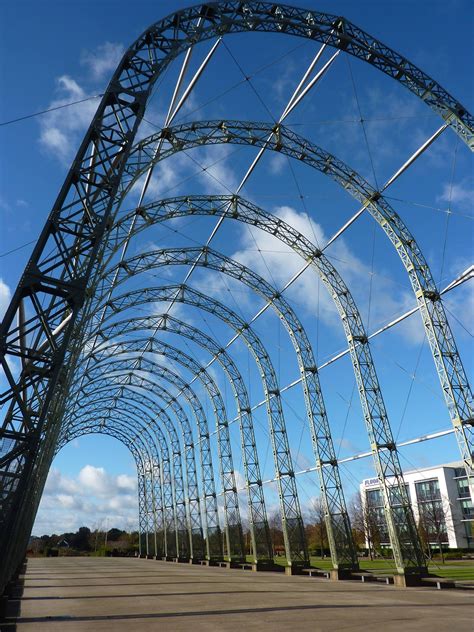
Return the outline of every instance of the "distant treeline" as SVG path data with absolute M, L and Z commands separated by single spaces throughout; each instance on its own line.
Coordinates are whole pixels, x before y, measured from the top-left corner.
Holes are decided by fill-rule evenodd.
M 75 532 L 67 532 L 59 534 L 32 536 L 29 543 L 28 551 L 29 555 L 38 556 L 77 555 L 134 555 L 138 550 L 138 532 L 129 532 L 116 528 L 105 530 L 96 529 L 92 531 L 88 527 L 82 526 Z

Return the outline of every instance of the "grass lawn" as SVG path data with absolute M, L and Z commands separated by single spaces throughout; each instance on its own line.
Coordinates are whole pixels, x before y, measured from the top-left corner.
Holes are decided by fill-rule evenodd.
M 432 574 L 457 580 L 474 580 L 474 560 L 447 560 L 444 565 L 440 560 L 435 560 L 429 566 L 429 572 Z M 377 559 L 373 560 L 367 559 L 360 559 L 360 569 L 385 574 L 392 574 L 396 572 L 393 560 L 389 559 Z M 330 558 L 310 557 L 311 566 L 325 570 L 330 570 L 332 566 Z M 276 557 L 275 562 L 279 565 L 286 566 L 286 558 L 282 557 Z

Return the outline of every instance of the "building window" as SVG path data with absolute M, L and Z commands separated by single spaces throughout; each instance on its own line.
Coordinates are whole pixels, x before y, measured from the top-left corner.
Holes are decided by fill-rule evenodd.
M 439 485 L 439 480 L 437 479 L 428 480 L 415 483 L 416 492 L 418 503 L 423 502 L 432 501 L 441 499 L 441 495 Z
M 461 478 L 456 481 L 457 485 L 458 495 L 459 498 L 470 498 L 470 491 L 468 483 L 467 478 Z
M 462 513 L 462 518 L 463 520 L 470 519 L 474 519 L 474 507 L 472 502 L 470 499 L 460 500 L 460 502 Z

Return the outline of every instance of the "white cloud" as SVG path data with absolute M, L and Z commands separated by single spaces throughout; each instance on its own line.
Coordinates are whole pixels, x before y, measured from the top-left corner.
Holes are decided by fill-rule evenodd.
M 11 291 L 8 285 L 0 278 L 0 319 L 3 317 L 10 302 L 11 298 Z
M 76 477 L 65 476 L 57 467 L 50 470 L 33 532 L 37 534 L 50 533 L 59 533 L 76 529 L 84 525 L 92 529 L 99 523 L 104 524 L 106 520 L 109 527 L 136 529 L 138 517 L 137 496 L 137 478 L 127 474 L 111 475 L 102 467 L 86 465 L 80 471 Z
M 44 149 L 66 164 L 72 159 L 75 148 L 80 143 L 80 138 L 90 123 L 97 108 L 98 100 L 94 99 L 75 105 L 47 113 L 40 121 L 40 143 Z M 79 83 L 67 75 L 63 75 L 57 79 L 57 87 L 58 97 L 51 102 L 48 107 L 53 108 L 65 105 L 91 96 Z
M 96 80 L 101 79 L 107 74 L 111 75 L 115 70 L 119 63 L 124 53 L 124 46 L 119 43 L 114 43 L 106 41 L 104 44 L 100 45 L 95 49 L 90 51 L 83 51 L 81 58 L 81 64 L 89 68 L 93 78 Z
M 460 208 L 474 210 L 474 187 L 466 179 L 464 181 L 452 184 L 448 183 L 444 183 L 442 193 L 437 198 L 438 201 L 450 203 L 456 205 Z

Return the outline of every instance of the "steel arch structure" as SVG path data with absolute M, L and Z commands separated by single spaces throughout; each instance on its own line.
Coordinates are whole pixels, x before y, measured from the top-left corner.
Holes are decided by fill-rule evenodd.
M 169 543 L 169 551 L 165 552 L 166 557 L 187 559 L 192 558 L 191 549 L 191 531 L 186 504 L 184 483 L 181 457 L 183 453 L 174 424 L 164 409 L 154 400 L 146 396 L 145 392 L 139 394 L 123 384 L 119 389 L 113 387 L 113 380 L 105 386 L 94 388 L 93 394 L 88 398 L 87 403 L 81 410 L 81 414 L 71 419 L 66 428 L 68 432 L 82 423 L 89 423 L 90 417 L 102 413 L 102 408 L 118 410 L 121 415 L 124 411 L 129 413 L 132 420 L 134 415 L 139 416 L 140 405 L 147 409 L 140 420 L 136 425 L 138 429 L 152 430 L 157 436 L 161 450 L 161 462 L 165 461 L 163 443 L 167 443 L 167 451 L 172 453 L 172 472 L 171 481 L 173 489 L 173 495 L 166 494 L 166 499 L 172 499 L 172 506 L 165 506 L 167 521 L 167 525 L 173 523 L 174 527 L 166 530 L 175 535 L 166 538 Z M 166 437 L 162 433 L 161 424 L 166 430 Z M 105 407 L 109 403 L 114 405 Z
M 113 329 L 121 325 L 127 333 L 157 327 L 167 332 L 183 336 L 197 343 L 212 355 L 216 355 L 218 361 L 229 380 L 236 402 L 238 412 L 244 472 L 247 487 L 251 538 L 255 563 L 270 562 L 273 556 L 262 484 L 259 462 L 249 397 L 241 374 L 230 355 L 209 336 L 199 329 L 169 315 L 163 315 L 163 317 L 150 317 L 150 319 L 132 319 L 123 323 L 112 324 L 102 330 L 101 334 L 110 341 L 115 335 Z M 142 341 L 134 339 L 127 344 L 110 342 L 102 349 L 106 353 L 113 353 L 113 359 L 105 357 L 102 362 L 107 361 L 107 369 L 116 365 L 117 355 L 130 354 L 132 350 L 138 353 L 147 347 L 148 339 Z M 179 406 L 177 399 L 166 392 L 164 397 L 168 407 Z M 94 378 L 94 372 L 87 372 L 85 384 L 80 387 L 81 394 Z M 192 450 L 193 445 L 192 434 L 189 428 L 187 444 L 188 452 L 194 454 Z M 157 384 L 150 382 L 153 391 L 163 398 L 163 389 Z M 131 358 L 123 363 L 123 371 L 129 371 L 135 360 Z M 164 369 L 165 368 L 159 368 L 159 377 Z M 71 397 L 75 395 L 75 390 L 71 390 Z M 99 362 L 95 368 L 104 366 Z M 184 415 L 181 408 L 180 418 Z M 155 367 L 153 375 L 158 373 Z M 82 365 L 87 360 L 83 358 Z M 79 364 L 79 371 L 83 368 Z
M 134 148 L 125 167 L 121 185 L 121 197 L 150 164 L 181 151 L 206 144 L 239 144 L 263 147 L 284 154 L 312 167 L 331 178 L 363 205 L 350 222 L 366 209 L 384 232 L 395 249 L 408 275 L 422 319 L 460 450 L 469 478 L 474 481 L 474 420 L 471 389 L 448 322 L 443 305 L 429 266 L 415 239 L 403 221 L 379 191 L 375 190 L 360 174 L 333 155 L 283 126 L 250 122 L 217 120 L 190 123 L 165 130 L 144 140 Z M 164 137 L 170 143 L 169 148 L 156 156 L 151 151 L 158 138 Z M 361 344 L 365 344 L 364 340 L 356 340 Z
M 307 560 L 307 555 L 300 508 L 294 478 L 294 474 L 278 382 L 270 357 L 252 328 L 234 312 L 222 304 L 186 286 L 179 286 L 180 301 L 188 303 L 217 315 L 243 337 L 258 366 L 264 383 L 269 428 L 273 443 L 275 466 L 278 481 L 286 551 L 288 562 L 299 562 Z M 150 301 L 169 300 L 173 292 L 173 288 L 146 289 L 141 300 Z M 125 295 L 119 299 L 121 311 L 127 308 L 127 300 L 131 305 L 135 296 Z M 152 353 L 155 349 L 156 341 L 150 338 L 146 350 Z M 100 358 L 103 349 L 99 349 L 95 354 L 96 359 Z M 115 302 L 111 302 L 108 308 L 115 310 Z M 108 357 L 108 350 L 104 354 Z
M 0 432 L 0 559 L 2 563 L 0 586 L 2 590 L 20 561 L 59 435 L 71 378 L 64 363 L 65 356 L 73 357 L 73 330 L 81 331 L 81 324 L 90 307 L 91 283 L 98 270 L 113 220 L 126 162 L 153 87 L 158 77 L 174 58 L 197 42 L 238 32 L 270 32 L 290 34 L 327 44 L 365 61 L 401 83 L 445 120 L 468 146 L 473 147 L 474 131 L 473 118 L 458 101 L 414 65 L 343 18 L 286 5 L 231 0 L 184 9 L 154 24 L 127 51 L 114 74 L 16 290 L 1 327 L 2 365 L 9 387 L 0 397 L 0 403 L 7 408 Z M 341 177 L 341 181 L 379 221 L 399 253 L 410 276 L 466 466 L 472 468 L 473 425 L 467 380 L 437 292 L 427 265 L 414 241 L 377 191 L 371 188 L 353 171 L 348 179 Z M 21 358 L 21 370 L 18 379 L 11 370 L 9 360 Z M 277 147 L 282 130 L 270 129 Z M 331 161 L 325 168 L 330 172 L 335 164 Z M 352 341 L 363 347 L 367 340 Z M 162 138 L 170 139 L 168 128 Z
M 398 533 L 403 532 L 404 517 L 400 526 L 395 523 L 398 510 L 393 511 L 392 505 L 409 507 L 409 500 L 405 496 L 403 479 L 397 458 L 390 449 L 385 455 L 385 446 L 395 446 L 368 344 L 356 342 L 368 339 L 360 315 L 348 288 L 342 278 L 326 256 L 310 241 L 289 225 L 245 200 L 235 196 L 188 196 L 180 198 L 160 201 L 140 208 L 140 221 L 133 227 L 136 233 L 158 222 L 189 215 L 202 215 L 223 216 L 255 226 L 269 233 L 289 246 L 314 268 L 327 288 L 337 307 L 351 353 L 354 371 L 360 392 L 361 401 L 368 427 L 368 432 L 376 463 L 376 467 L 386 500 L 386 513 L 389 517 L 394 513 L 391 529 L 394 541 L 393 550 L 397 550 Z M 106 327 L 100 337 L 107 338 L 135 329 L 148 318 L 115 323 Z M 121 281 L 121 274 L 125 277 L 136 273 L 135 267 L 126 260 L 120 263 L 122 273 L 115 275 L 113 269 L 109 269 L 104 275 L 102 283 L 107 286 L 112 275 L 117 286 Z M 122 227 L 136 212 L 119 219 L 113 229 L 115 250 L 120 247 Z M 266 300 L 271 303 L 276 292 L 260 279 L 259 284 L 267 289 Z M 394 485 L 390 491 L 386 480 L 390 477 L 398 481 L 398 495 L 394 499 Z M 305 376 L 305 367 L 316 365 L 310 356 L 309 363 L 300 362 L 301 374 Z M 205 257 L 202 264 L 215 269 L 220 269 L 219 265 Z M 335 459 L 332 449 L 327 449 L 323 446 L 323 451 L 330 462 Z M 238 268 L 234 275 L 241 279 L 243 267 L 233 262 L 230 267 Z M 321 391 L 316 383 L 312 388 L 305 384 L 306 393 Z M 296 331 L 305 332 L 296 319 L 292 327 Z M 414 529 L 414 519 L 410 515 L 407 521 L 409 526 L 408 531 Z M 410 559 L 413 555 L 400 550 L 400 557 Z M 152 329 L 160 327 L 160 317 L 154 319 Z M 307 349 L 310 345 L 303 335 L 301 346 Z M 317 458 L 318 469 L 329 464 Z M 216 253 L 212 253 L 215 260 L 224 259 Z M 334 559 L 337 568 L 339 556 L 337 550 Z M 320 432 L 313 432 L 313 441 L 318 442 L 315 438 Z M 415 566 L 420 561 L 414 553 Z M 324 483 L 321 496 L 326 496 Z M 331 440 L 328 427 L 325 435 Z M 334 487 L 339 487 L 337 475 Z M 408 541 L 413 540 L 413 535 L 409 533 Z M 140 254 L 140 259 L 149 257 Z M 334 513 L 329 509 L 329 517 Z M 277 305 L 281 297 L 276 298 Z M 332 504 L 326 500 L 326 506 Z M 313 414 L 309 411 L 310 420 Z
M 160 521 L 156 515 L 162 513 L 162 505 L 159 467 L 154 467 L 148 452 L 144 453 L 137 449 L 135 443 L 137 436 L 130 432 L 130 425 L 110 427 L 101 419 L 101 423 L 87 426 L 82 426 L 71 433 L 66 437 L 62 437 L 58 443 L 56 452 L 58 452 L 73 439 L 90 434 L 105 434 L 119 440 L 131 453 L 136 463 L 138 484 L 137 486 L 138 496 L 139 530 L 139 555 L 151 555 L 151 550 L 149 539 L 151 532 L 154 542 L 154 550 L 157 551 L 156 528 L 162 528 L 162 516 Z M 150 493 L 150 489 L 157 488 L 160 496 Z
M 277 312 L 288 331 L 294 345 L 299 364 L 318 470 L 321 477 L 321 491 L 328 517 L 328 530 L 335 567 L 346 565 L 357 565 L 355 552 L 336 461 L 336 457 L 317 375 L 316 364 L 304 329 L 291 308 L 275 289 L 257 275 L 240 264 L 208 248 L 197 264 L 227 274 L 249 286 L 264 297 Z M 361 345 L 366 352 L 370 372 L 363 379 L 361 371 L 361 359 L 356 354 L 354 365 L 377 471 L 385 493 L 386 511 L 394 554 L 400 569 L 407 567 L 421 568 L 423 561 L 421 547 L 417 543 L 415 522 L 412 513 L 387 416 L 367 345 Z M 142 254 L 121 263 L 119 273 L 116 277 L 112 269 L 104 276 L 104 286 L 110 285 L 109 277 L 114 277 L 117 285 L 135 274 L 164 265 L 185 265 L 197 260 L 197 250 L 184 248 Z M 389 476 L 397 482 L 389 487 L 387 481 Z M 352 331 L 349 343 L 354 339 Z

